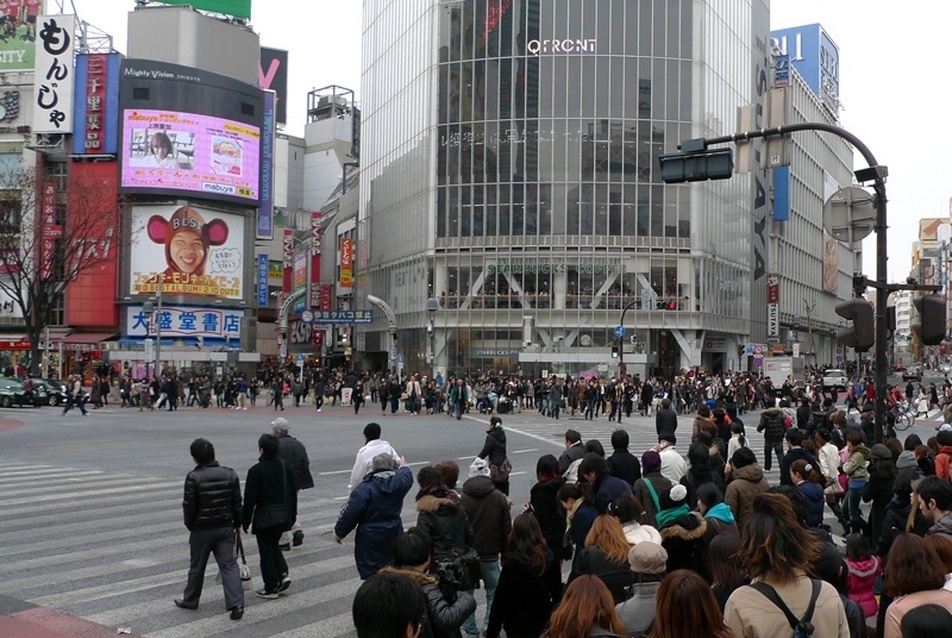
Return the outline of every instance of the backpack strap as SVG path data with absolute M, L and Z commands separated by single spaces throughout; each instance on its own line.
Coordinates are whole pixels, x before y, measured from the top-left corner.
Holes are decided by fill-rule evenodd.
M 808 607 L 802 619 L 798 619 L 781 599 L 774 588 L 763 582 L 752 583 L 750 586 L 764 596 L 772 603 L 784 613 L 791 628 L 796 630 L 801 623 L 809 623 L 812 618 L 820 591 L 821 583 L 818 579 L 811 579 L 812 587 L 812 592 Z M 812 636 L 812 624 L 809 631 Z

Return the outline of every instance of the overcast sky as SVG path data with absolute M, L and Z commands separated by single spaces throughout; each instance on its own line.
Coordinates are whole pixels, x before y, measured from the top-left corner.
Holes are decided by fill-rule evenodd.
M 910 266 L 911 243 L 917 238 L 919 217 L 948 217 L 952 192 L 952 135 L 947 117 L 950 91 L 945 58 L 941 53 L 952 18 L 952 2 L 911 3 L 894 0 L 773 0 L 771 26 L 776 29 L 820 22 L 840 49 L 841 125 L 863 140 L 880 162 L 888 167 L 890 281 L 904 281 Z M 290 50 L 288 133 L 302 135 L 307 91 L 335 83 L 359 92 L 361 11 L 361 0 L 253 0 L 252 25 L 261 37 L 262 45 Z M 126 13 L 134 7 L 134 0 L 73 0 L 80 17 L 113 36 L 117 50 L 126 52 Z M 873 236 L 865 243 L 865 274 L 875 278 L 875 248 Z M 865 163 L 857 154 L 857 168 Z

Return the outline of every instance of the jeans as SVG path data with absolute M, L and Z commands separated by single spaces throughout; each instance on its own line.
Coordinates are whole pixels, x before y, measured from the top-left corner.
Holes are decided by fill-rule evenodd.
M 486 631 L 488 627 L 489 617 L 496 588 L 499 580 L 500 572 L 499 559 L 492 560 L 480 560 L 480 576 L 485 588 L 487 603 L 482 625 L 482 632 Z M 462 627 L 463 633 L 471 636 L 476 635 L 480 635 L 481 631 L 477 629 L 476 612 L 474 611 L 464 622 Z M 474 590 L 469 590 L 468 593 L 472 594 Z
M 783 455 L 783 440 L 765 440 L 764 461 L 763 469 L 766 471 L 770 471 L 772 463 L 772 452 L 775 452 L 777 457 L 778 466 L 780 466 Z
M 187 581 L 182 600 L 188 606 L 198 606 L 202 592 L 206 568 L 209 556 L 213 551 L 221 574 L 226 610 L 244 606 L 244 594 L 240 578 L 238 565 L 234 553 L 236 531 L 229 527 L 206 530 L 191 531 L 189 539 L 190 551 L 190 564 Z
M 851 524 L 859 526 L 862 522 L 862 517 L 860 509 L 860 504 L 862 496 L 863 488 L 862 486 L 849 488 L 844 498 L 844 505 L 847 510 L 847 515 Z

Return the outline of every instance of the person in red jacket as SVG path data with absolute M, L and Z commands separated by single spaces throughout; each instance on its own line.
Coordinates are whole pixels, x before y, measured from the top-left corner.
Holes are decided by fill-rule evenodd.
M 935 456 L 936 470 L 936 475 L 948 481 L 950 480 L 950 466 L 952 466 L 952 425 L 947 424 L 943 424 L 936 436 L 937 443 L 939 444 L 939 448 L 938 452 Z
M 878 612 L 878 605 L 874 590 L 875 581 L 882 572 L 882 565 L 880 559 L 873 555 L 866 537 L 861 534 L 855 533 L 846 537 L 846 555 L 845 559 L 848 569 L 847 581 L 848 589 L 848 597 L 860 606 L 867 620 L 875 618 Z

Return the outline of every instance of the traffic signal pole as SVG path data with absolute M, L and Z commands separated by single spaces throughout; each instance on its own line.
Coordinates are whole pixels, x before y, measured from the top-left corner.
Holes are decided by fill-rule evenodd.
M 875 309 L 875 344 L 874 363 L 875 401 L 874 405 L 876 441 L 881 442 L 885 437 L 886 427 L 887 345 L 887 297 L 891 291 L 887 281 L 887 203 L 885 179 L 888 175 L 887 167 L 879 165 L 869 148 L 858 138 L 847 130 L 823 122 L 806 122 L 737 133 L 730 135 L 707 139 L 685 141 L 684 145 L 691 149 L 699 148 L 705 151 L 709 145 L 744 142 L 760 138 L 777 137 L 800 131 L 818 131 L 830 133 L 844 139 L 860 152 L 868 164 L 868 168 L 856 170 L 854 174 L 859 183 L 873 182 L 876 199 L 877 216 L 875 225 L 877 275 L 875 281 L 866 281 L 877 290 Z M 722 178 L 721 174 L 711 177 Z

